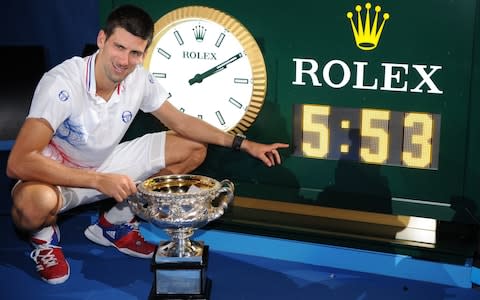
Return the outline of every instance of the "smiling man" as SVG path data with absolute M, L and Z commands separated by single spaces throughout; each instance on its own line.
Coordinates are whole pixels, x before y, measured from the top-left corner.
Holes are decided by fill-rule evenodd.
M 60 232 L 56 223 L 57 215 L 78 206 L 113 197 L 118 203 L 108 211 L 100 215 L 97 223 L 90 225 L 85 231 L 86 237 L 92 241 L 105 246 L 113 246 L 123 253 L 138 257 L 148 258 L 152 256 L 155 246 L 145 241 L 139 231 L 136 219 L 125 199 L 137 191 L 135 182 L 144 180 L 152 176 L 189 173 L 199 166 L 205 158 L 208 144 L 238 148 L 259 159 L 268 167 L 281 163 L 278 149 L 289 147 L 284 143 L 262 144 L 228 134 L 200 120 L 181 113 L 168 102 L 168 93 L 142 65 L 145 52 L 153 38 L 153 22 L 148 14 L 135 6 L 125 5 L 114 10 L 108 17 L 105 28 L 100 31 L 97 38 L 98 51 L 92 55 L 84 58 L 76 57 L 67 60 L 46 73 L 39 83 L 33 97 L 29 113 L 20 131 L 9 157 L 7 168 L 8 176 L 19 180 L 12 190 L 12 218 L 17 228 L 31 234 L 31 243 L 35 249 L 30 254 L 42 279 L 50 284 L 58 284 L 68 280 L 70 269 L 59 244 Z M 127 142 L 119 143 L 139 110 L 152 114 L 171 130 L 149 134 Z

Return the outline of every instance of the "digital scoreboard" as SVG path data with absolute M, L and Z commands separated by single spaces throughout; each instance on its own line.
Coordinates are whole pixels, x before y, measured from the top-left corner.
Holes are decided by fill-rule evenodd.
M 301 156 L 320 159 L 346 159 L 366 163 L 409 167 L 423 169 L 438 169 L 438 150 L 440 133 L 440 114 L 435 114 L 412 112 L 393 112 L 388 110 L 340 108 L 327 105 L 312 104 L 295 106 L 294 114 L 299 120 L 294 120 L 294 147 L 298 150 L 296 154 Z
M 206 161 L 198 171 L 219 179 L 228 178 L 236 183 L 236 196 L 290 203 L 398 215 L 415 216 L 474 224 L 480 219 L 480 141 L 480 85 L 479 0 L 451 1 L 446 0 L 404 1 L 298 1 L 294 4 L 270 1 L 233 1 L 205 0 L 200 4 L 223 12 L 236 19 L 252 34 L 259 46 L 265 63 L 267 81 L 265 98 L 251 127 L 245 130 L 248 138 L 262 142 L 287 142 L 291 148 L 282 152 L 283 164 L 270 169 L 247 155 L 212 146 Z M 139 1 L 133 2 L 147 9 L 155 20 L 179 8 L 199 4 L 195 1 Z M 186 42 L 168 54 L 190 53 L 188 58 L 201 60 L 207 55 L 192 55 Z M 182 34 L 182 41 L 195 40 L 185 28 L 169 31 Z M 191 23 L 192 29 L 211 26 L 199 19 Z M 217 76 L 227 76 L 227 70 L 238 60 L 222 71 L 210 76 L 205 82 Z M 208 98 L 188 99 L 209 106 Z M 131 130 L 145 131 L 148 125 L 143 124 Z M 217 57 L 216 48 L 212 46 L 209 57 Z M 112 6 L 103 2 L 105 16 Z M 233 78 L 243 78 L 246 84 L 250 77 L 240 74 Z M 167 45 L 151 51 L 168 51 Z M 131 1 L 112 1 L 114 6 Z M 226 85 L 211 87 L 213 89 L 228 89 Z M 201 32 L 206 41 L 209 30 Z M 163 72 L 160 63 L 155 72 Z M 225 102 L 231 98 L 227 90 Z M 240 84 L 237 80 L 231 89 Z

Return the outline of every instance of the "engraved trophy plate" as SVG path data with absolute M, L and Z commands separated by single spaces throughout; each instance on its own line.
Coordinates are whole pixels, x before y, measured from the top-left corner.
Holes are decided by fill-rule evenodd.
M 149 299 L 209 299 L 210 281 L 206 276 L 206 272 L 208 260 L 208 247 L 201 241 L 195 241 L 189 240 L 195 230 L 222 216 L 224 212 L 233 199 L 234 186 L 232 182 L 225 179 L 220 182 L 207 176 L 184 174 L 186 175 L 171 175 L 154 177 L 141 182 L 137 187 L 137 195 L 128 198 L 128 202 L 133 212 L 141 218 L 164 230 L 171 237 L 169 241 L 161 242 L 157 247 L 152 263 L 155 278 Z

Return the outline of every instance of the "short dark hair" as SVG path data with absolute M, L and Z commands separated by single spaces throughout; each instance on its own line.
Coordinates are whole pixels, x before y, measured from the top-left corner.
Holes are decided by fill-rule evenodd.
M 112 35 L 114 30 L 118 27 L 120 27 L 126 30 L 130 33 L 147 41 L 147 48 L 151 43 L 153 38 L 154 24 L 150 16 L 147 12 L 140 8 L 132 5 L 122 5 L 113 10 L 108 16 L 104 30 L 107 38 Z

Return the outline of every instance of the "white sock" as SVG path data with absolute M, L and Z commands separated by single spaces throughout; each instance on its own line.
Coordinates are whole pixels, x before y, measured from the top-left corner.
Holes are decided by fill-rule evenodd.
M 123 201 L 125 202 L 118 203 L 107 212 L 106 212 L 104 216 L 109 223 L 114 224 L 121 224 L 126 223 L 130 221 L 134 218 L 134 214 L 126 201 Z
M 47 226 L 37 231 L 32 234 L 32 238 L 33 238 L 47 242 L 45 243 L 50 245 L 54 231 L 53 226 Z

